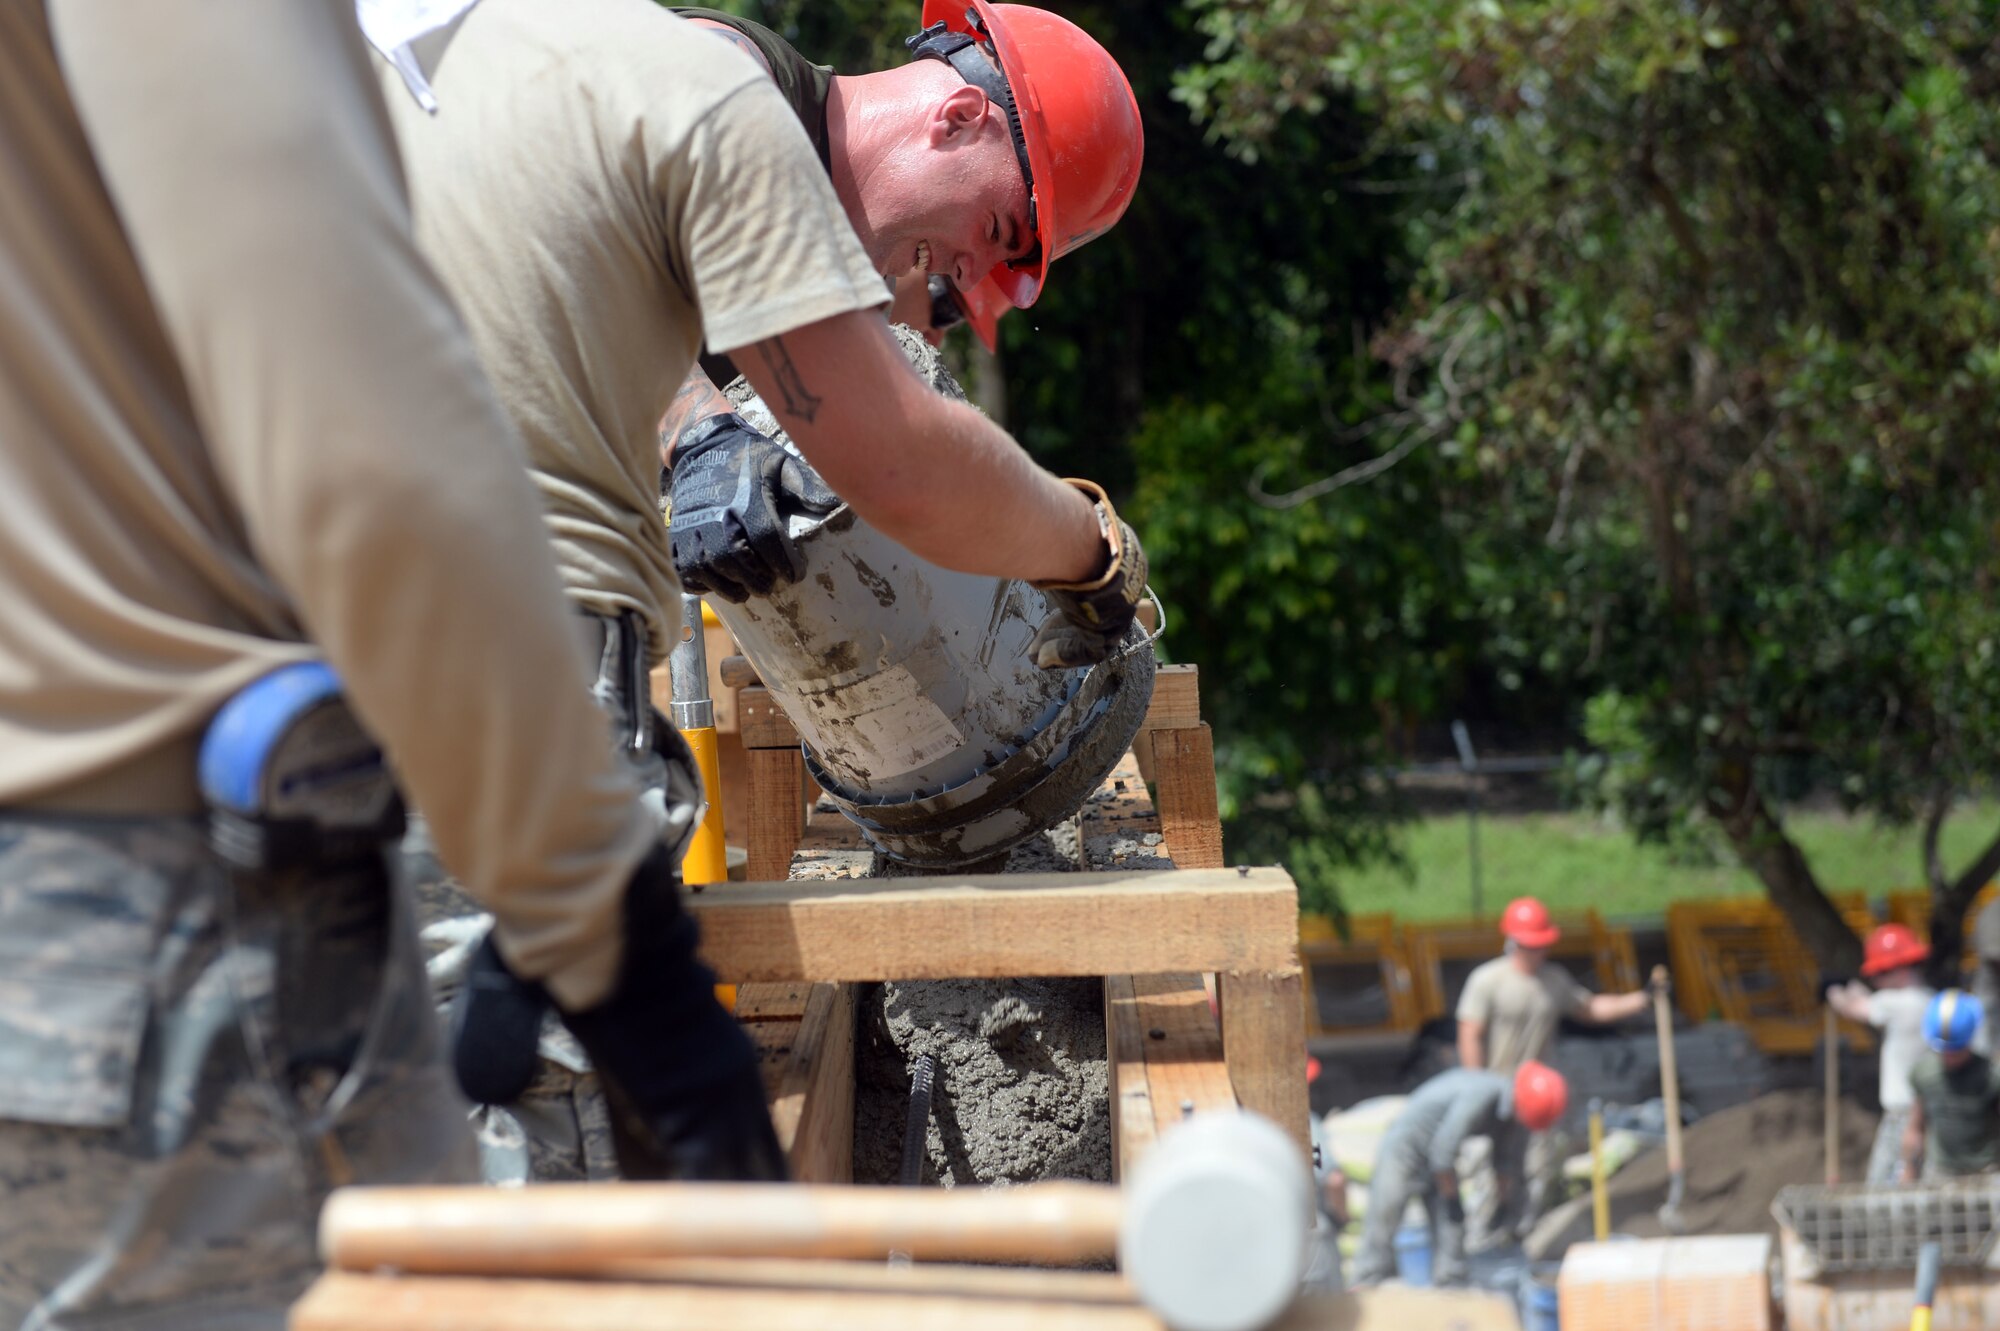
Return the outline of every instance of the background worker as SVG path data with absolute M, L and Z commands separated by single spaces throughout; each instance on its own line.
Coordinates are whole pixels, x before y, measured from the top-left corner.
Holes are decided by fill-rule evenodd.
M 1927 1006 L 1921 1030 L 1930 1051 L 1918 1059 L 1910 1073 L 1913 1098 L 1904 1132 L 1900 1181 L 1909 1182 L 1984 1174 L 2000 1170 L 2000 1066 L 1972 1047 L 1984 1015 L 1979 999 L 1958 989 L 1940 991 Z
M 926 274 L 950 279 L 989 348 L 999 310 L 1034 303 L 1050 263 L 1110 228 L 1122 216 L 1138 184 L 1144 136 L 1130 85 L 1109 52 L 1064 17 L 1032 6 L 959 0 L 927 0 L 910 64 L 858 76 L 840 76 L 810 63 L 770 30 L 715 10 L 683 9 L 690 22 L 742 49 L 770 75 L 806 130 L 871 263 L 887 278 L 903 277 L 892 319 L 926 326 L 928 294 L 913 303 L 901 293 L 923 290 Z M 828 512 L 838 502 L 776 444 L 742 420 L 697 364 L 661 422 L 661 462 L 669 468 L 672 549 L 685 588 L 739 602 L 797 580 L 804 570 L 782 522 L 786 514 Z
M 675 776 L 664 791 L 673 835 L 690 825 L 696 781 L 684 746 L 652 713 L 645 680 L 679 633 L 680 589 L 658 507 L 660 421 L 703 345 L 739 356 L 750 380 L 813 465 L 877 528 L 931 562 L 970 572 L 1037 580 L 1055 607 L 1030 649 L 1051 669 L 1100 660 L 1124 637 L 1144 586 L 1144 552 L 1095 486 L 1058 481 L 973 408 L 935 394 L 908 365 L 880 312 L 887 293 L 807 138 L 763 66 L 647 0 L 481 0 L 434 29 L 376 29 L 383 78 L 411 182 L 419 239 L 463 309 L 473 341 L 523 436 L 564 581 L 599 653 L 598 688 L 622 751 L 657 755 Z M 463 1086 L 482 1103 L 512 1103 L 539 1074 L 534 997 L 511 983 L 504 947 L 482 946 L 472 957 L 454 1055 Z M 735 501 L 777 456 L 706 472 L 714 490 L 677 506 L 676 520 L 726 534 L 716 550 L 770 532 L 783 516 Z M 978 114 L 947 128 L 964 172 L 1010 183 L 1005 217 L 1027 219 L 1028 196 L 1005 115 L 977 92 Z M 997 242 L 945 241 L 935 244 L 963 275 L 1007 257 Z M 1063 173 L 1038 176 L 1038 215 L 1057 226 Z M 624 1159 L 626 1175 L 651 1172 L 652 1162 Z
M 276 1330 L 314 1272 L 318 1205 L 333 1184 L 444 1182 L 470 1178 L 472 1146 L 436 1040 L 404 906 L 379 843 L 249 869 L 225 862 L 209 842 L 197 757 L 216 710 L 273 671 L 325 657 L 410 796 L 428 808 L 447 860 L 495 911 L 511 958 L 557 993 L 602 1074 L 620 1082 L 630 1130 L 685 1165 L 730 1156 L 756 1122 L 735 1109 L 738 1087 L 762 1102 L 754 1050 L 715 1006 L 630 777 L 610 755 L 514 433 L 479 370 L 457 314 L 416 247 L 395 146 L 347 0 L 136 7 L 111 0 L 0 3 L 0 584 L 0 1326 Z
M 1526 1062 L 1548 1059 L 1562 1017 L 1604 1025 L 1637 1016 L 1646 1010 L 1651 1000 L 1646 989 L 1620 994 L 1595 994 L 1577 981 L 1565 967 L 1548 959 L 1548 951 L 1562 935 L 1539 899 L 1524 897 L 1510 901 L 1500 918 L 1506 953 L 1479 966 L 1467 978 L 1457 1005 L 1457 1048 L 1461 1066 L 1510 1075 Z M 1547 1192 L 1564 1153 L 1562 1142 L 1539 1136 L 1530 1145 L 1527 1160 L 1529 1188 L 1521 1213 L 1522 1226 L 1531 1225 L 1543 1211 Z M 1493 1219 L 1484 1207 L 1479 1217 L 1479 1237 L 1484 1238 Z
M 1521 1064 L 1511 1077 L 1484 1070 L 1447 1069 L 1419 1087 L 1384 1135 L 1370 1182 L 1362 1242 L 1356 1260 L 1353 1283 L 1361 1288 L 1395 1276 L 1394 1238 L 1412 1199 L 1426 1210 L 1431 1237 L 1433 1283 L 1440 1286 L 1463 1285 L 1467 1278 L 1465 1214 L 1457 1168 L 1460 1147 L 1476 1136 L 1493 1142 L 1492 1158 L 1503 1212 L 1521 1196 L 1527 1135 L 1544 1131 L 1560 1119 L 1568 1104 L 1566 1080 L 1542 1063 L 1531 1061 Z
M 1882 1114 L 1869 1159 L 1866 1182 L 1892 1183 L 1897 1176 L 1913 1094 L 1909 1074 L 1924 1049 L 1923 1021 L 1934 995 L 1920 972 L 1931 950 L 1905 926 L 1891 923 L 1876 927 L 1866 940 L 1862 972 L 1868 984 L 1854 983 L 1827 990 L 1827 1002 L 1840 1017 L 1869 1024 L 1883 1033 L 1879 1057 L 1879 1092 Z

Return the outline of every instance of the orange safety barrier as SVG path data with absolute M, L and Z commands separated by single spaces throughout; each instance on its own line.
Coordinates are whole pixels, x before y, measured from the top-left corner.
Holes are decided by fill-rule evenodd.
M 1670 903 L 1666 916 L 1669 950 L 1677 998 L 1684 1013 L 1695 1022 L 1716 1017 L 1742 1026 L 1765 1054 L 1808 1054 L 1823 1035 L 1819 964 L 1775 905 L 1760 896 Z M 1865 893 L 1831 894 L 1832 901 L 1850 927 L 1863 936 L 1876 922 Z M 1842 1023 L 1849 1041 L 1860 1047 L 1872 1046 L 1873 1036 L 1864 1026 Z
M 1308 1036 L 1401 1033 L 1413 1032 L 1422 1021 L 1402 931 L 1392 915 L 1349 916 L 1344 935 L 1324 916 L 1302 916 L 1300 923 L 1300 959 L 1305 971 L 1304 1002 Z M 1381 988 L 1380 1020 L 1344 1020 L 1324 1018 L 1321 1001 L 1324 969 L 1369 972 Z M 1341 992 L 1327 992 L 1333 1006 L 1359 998 L 1371 982 L 1366 980 L 1359 986 L 1339 985 Z

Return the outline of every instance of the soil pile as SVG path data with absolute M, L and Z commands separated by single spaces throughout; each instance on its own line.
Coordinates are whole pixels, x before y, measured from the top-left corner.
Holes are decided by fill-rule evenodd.
M 1682 1208 L 1687 1235 L 1776 1232 L 1770 1207 L 1781 1187 L 1824 1182 L 1824 1097 L 1817 1091 L 1793 1090 L 1772 1093 L 1701 1119 L 1684 1132 L 1685 1186 Z M 1665 1236 L 1656 1212 L 1666 1199 L 1668 1170 L 1664 1148 L 1640 1156 L 1608 1181 L 1612 1231 L 1640 1237 Z M 1550 1212 L 1525 1244 L 1531 1260 L 1556 1260 L 1570 1244 L 1592 1238 L 1591 1200 L 1587 1192 Z M 1878 1116 L 1846 1100 L 1840 1114 L 1841 1177 L 1852 1181 L 1864 1177 Z

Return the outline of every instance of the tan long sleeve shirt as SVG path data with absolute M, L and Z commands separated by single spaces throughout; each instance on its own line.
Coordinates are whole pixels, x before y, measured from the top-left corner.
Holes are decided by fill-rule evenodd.
M 574 1007 L 596 1001 L 614 973 L 623 885 L 652 834 L 605 736 L 514 433 L 480 372 L 457 312 L 415 246 L 396 149 L 348 0 L 212 0 L 172 6 L 113 0 L 0 0 L 0 805 L 166 813 L 195 807 L 193 752 L 206 721 L 229 694 L 275 666 L 321 651 L 430 819 L 445 862 L 498 912 L 514 961 Z

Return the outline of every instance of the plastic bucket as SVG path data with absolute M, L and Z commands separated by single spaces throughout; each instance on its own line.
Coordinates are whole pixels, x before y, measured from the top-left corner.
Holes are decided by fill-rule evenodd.
M 1428 1228 L 1417 1226 L 1405 1226 L 1397 1231 L 1394 1241 L 1398 1277 L 1405 1285 L 1426 1288 L 1432 1284 L 1432 1249 Z
M 1519 1290 L 1520 1310 L 1524 1331 L 1559 1331 L 1559 1294 L 1556 1282 L 1557 1266 L 1546 1263 L 1543 1269 L 1531 1270 L 1522 1274 Z

